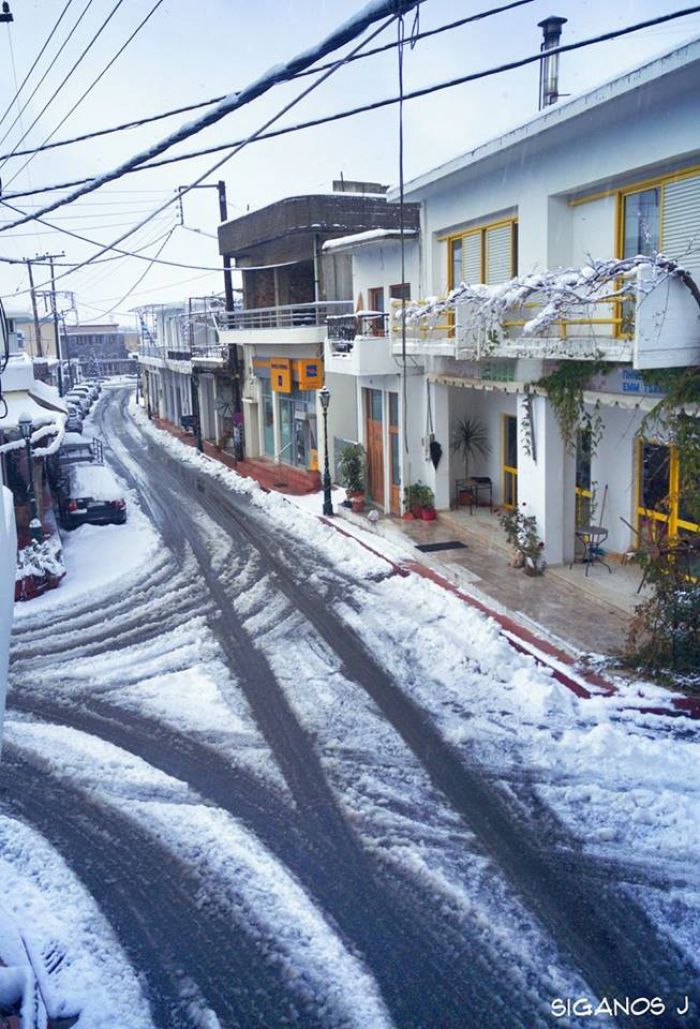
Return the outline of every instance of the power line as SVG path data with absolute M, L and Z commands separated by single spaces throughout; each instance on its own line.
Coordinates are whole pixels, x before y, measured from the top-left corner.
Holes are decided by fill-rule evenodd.
M 164 239 L 153 258 L 151 258 L 147 266 L 130 289 L 117 301 L 115 305 L 108 310 L 101 313 L 98 317 L 103 318 L 107 317 L 119 308 L 123 302 L 127 300 L 148 274 L 156 261 L 171 238 L 175 229 L 174 225 Z
M 453 79 L 404 93 L 403 100 L 415 99 L 457 86 L 489 77 L 522 67 L 543 60 L 545 56 L 573 51 L 621 37 L 658 24 L 700 12 L 700 5 L 685 9 L 604 33 L 600 35 L 560 46 L 544 53 L 540 51 L 532 55 Z M 258 142 L 278 137 L 398 104 L 401 98 L 394 96 L 291 125 L 257 134 L 250 142 Z M 132 174 L 210 155 L 241 145 L 246 140 L 237 140 L 171 157 L 145 163 L 124 174 Z M 74 187 L 94 181 L 94 178 L 86 178 L 10 194 L 6 199 L 11 200 Z
M 18 141 L 17 145 L 21 144 L 56 98 L 70 78 L 97 41 L 102 33 L 125 0 L 116 0 L 116 1 L 110 12 L 97 31 L 90 40 L 61 82 L 29 127 L 22 135 Z M 0 171 L 7 162 L 8 157 L 0 165 Z
M 132 257 L 146 261 L 150 260 L 138 252 L 120 249 L 116 244 L 120 240 L 111 245 L 106 245 L 63 227 L 55 225 L 42 219 L 36 219 L 40 224 L 82 242 L 98 248 L 97 253 L 90 258 L 80 263 L 64 263 L 56 262 L 56 266 L 67 267 L 75 271 L 87 265 L 98 263 L 98 258 L 109 250 L 113 251 L 120 257 Z M 189 270 L 222 272 L 221 266 L 203 266 L 159 259 L 157 263 L 167 266 L 181 268 Z M 133 228 L 130 235 L 142 228 L 147 222 L 143 222 Z M 2 204 L 14 210 L 18 210 L 4 200 L 0 200 Z M 57 276 L 61 278 L 70 273 L 70 271 Z M 161 207 L 153 216 L 163 212 Z
M 156 2 L 111 59 L 68 111 L 44 140 L 42 144 L 14 174 L 9 180 L 8 186 L 25 170 L 38 153 L 45 148 L 47 144 L 61 127 L 71 116 L 84 100 L 88 96 L 128 47 L 161 5 L 164 0 L 156 0 Z
M 286 65 L 272 70 L 248 90 L 251 99 L 270 88 L 276 81 L 280 81 L 285 68 L 293 68 L 297 64 L 309 64 L 318 59 L 317 55 L 342 45 L 373 23 L 387 6 L 394 10 L 397 4 L 403 4 L 407 10 L 416 5 L 414 0 L 382 0 L 382 2 L 365 8 L 357 15 L 333 33 L 314 49 L 306 51 Z M 177 195 L 156 209 L 131 229 L 109 244 L 104 246 L 89 258 L 73 266 L 71 270 L 62 273 L 60 277 L 73 273 L 90 264 L 98 257 L 110 250 L 119 252 L 118 245 L 164 211 L 167 207 L 203 182 L 253 139 L 320 85 L 345 63 L 347 56 L 340 60 L 270 118 L 244 142 L 209 169 L 194 182 L 185 187 L 180 187 Z M 367 39 L 358 43 L 353 52 L 357 52 L 375 38 L 397 17 L 393 13 L 390 18 L 374 30 Z M 19 222 L 33 220 L 71 235 L 75 234 L 54 225 L 35 215 Z M 158 259 L 158 263 L 167 264 L 171 263 Z M 235 104 L 237 97 L 231 99 Z M 7 206 L 12 206 L 1 200 Z
M 150 116 L 52 143 L 45 142 L 39 147 L 22 150 L 15 150 L 10 154 L 0 155 L 0 162 L 10 157 L 25 156 L 90 140 L 103 136 L 139 127 L 180 114 L 186 113 L 219 103 L 225 99 L 225 94 L 213 98 L 173 109 Z M 411 42 L 415 42 L 486 18 L 534 2 L 534 0 L 513 0 L 505 5 L 480 12 L 414 35 Z M 393 41 L 352 56 L 347 63 L 363 59 L 396 48 L 398 42 Z M 332 67 L 335 62 L 329 62 L 297 73 L 292 79 L 314 74 Z M 90 180 L 80 180 L 80 185 Z
M 72 193 L 45 206 L 38 214 L 44 215 L 120 178 L 128 171 L 148 161 L 213 124 L 268 92 L 275 85 L 287 81 L 298 71 L 311 66 L 323 57 L 351 41 L 380 20 L 389 17 L 389 24 L 400 11 L 409 11 L 419 0 L 375 0 L 353 16 L 318 44 L 288 61 L 269 70 L 238 93 L 232 94 L 194 122 L 186 123 L 173 133 L 148 149 L 137 154 L 111 171 L 102 174 Z M 0 228 L 0 232 L 16 227 L 34 218 L 31 214 Z M 314 88 L 348 58 L 343 58 L 309 88 Z M 285 107 L 277 117 L 290 108 L 291 104 Z M 124 1 L 117 0 L 117 6 Z
M 0 145 L 4 142 L 27 108 L 45 80 L 87 13 L 94 0 L 87 0 L 85 7 L 74 24 L 68 35 L 50 62 L 47 68 L 37 84 L 35 86 L 30 95 L 24 102 L 15 119 L 6 131 L 0 140 Z
M 18 102 L 20 95 L 30 76 L 35 69 L 68 10 L 73 2 L 73 0 L 68 0 L 37 56 L 30 67 L 21 84 L 16 90 L 15 94 L 0 118 L 0 126 L 10 112 L 14 104 Z

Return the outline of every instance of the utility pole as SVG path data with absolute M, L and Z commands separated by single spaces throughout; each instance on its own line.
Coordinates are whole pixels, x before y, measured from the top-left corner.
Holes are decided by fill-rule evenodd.
M 231 344 L 229 348 L 229 366 L 233 383 L 234 421 L 234 451 L 236 460 L 242 460 L 244 455 L 242 436 L 243 419 L 240 368 L 236 344 Z M 231 260 L 229 256 L 224 255 L 223 259 L 225 304 L 227 312 L 232 312 L 234 308 Z M 227 222 L 227 202 L 225 181 L 220 180 L 215 184 L 202 184 L 192 187 L 197 189 L 216 188 L 218 193 L 220 222 Z M 178 187 L 180 220 L 180 224 L 184 226 L 184 211 L 182 203 L 182 194 L 186 187 Z
M 48 259 L 51 271 L 51 303 L 55 334 L 58 376 L 58 383 L 59 397 L 64 395 L 63 385 L 62 358 L 60 338 L 59 318 L 56 298 L 54 260 L 54 256 L 52 254 Z
M 32 305 L 35 334 L 36 358 L 43 358 L 43 350 L 40 323 L 38 313 L 37 302 L 31 260 L 27 259 L 26 263 L 27 267 L 30 286 L 30 293 Z
M 243 422 L 240 371 L 236 343 L 229 346 L 230 363 L 234 388 L 234 451 L 236 460 L 242 460 L 244 455 L 242 436 L 242 426 Z M 231 258 L 224 254 L 223 259 L 226 312 L 233 312 L 234 304 L 232 279 Z M 227 202 L 225 181 L 219 179 L 217 186 L 219 205 L 220 223 L 227 222 Z
M 43 349 L 40 320 L 39 320 L 35 288 L 32 265 L 34 263 L 41 263 L 65 256 L 64 252 L 54 255 L 45 254 L 43 255 L 38 255 L 32 259 L 26 258 L 25 262 L 27 266 L 29 281 L 35 331 L 36 345 L 36 357 L 43 358 Z M 53 273 L 53 264 L 52 266 L 52 275 Z

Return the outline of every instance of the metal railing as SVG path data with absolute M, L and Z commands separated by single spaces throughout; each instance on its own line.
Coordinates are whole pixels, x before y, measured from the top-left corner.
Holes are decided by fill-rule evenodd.
M 230 312 L 220 312 L 216 317 L 218 328 L 226 330 L 250 330 L 276 328 L 288 328 L 325 325 L 328 318 L 335 314 L 352 313 L 353 301 L 329 301 L 321 303 L 306 303 L 260 308 L 254 308 Z
M 354 340 L 358 337 L 374 337 L 383 338 L 387 336 L 389 329 L 389 313 L 371 311 L 329 316 L 327 320 L 327 334 L 333 353 L 347 353 L 353 350 Z
M 199 358 L 203 359 L 223 361 L 227 361 L 229 352 L 228 345 L 213 341 L 205 342 L 194 342 L 190 358 L 195 359 Z
M 596 311 L 591 311 L 591 305 L 571 305 L 563 316 L 545 322 L 532 333 L 524 332 L 525 328 L 545 305 L 534 298 L 523 305 L 514 305 L 505 315 L 485 323 L 476 301 L 468 300 L 456 304 L 453 311 L 443 311 L 437 317 L 413 318 L 407 326 L 407 338 L 411 343 L 444 345 L 451 344 L 457 357 L 471 356 L 479 358 L 495 354 L 536 352 L 549 342 L 566 350 L 567 343 L 585 357 L 588 349 L 603 345 L 625 350 L 634 331 L 635 298 L 631 293 L 629 298 L 603 297 L 594 301 Z M 401 338 L 401 304 L 392 300 L 390 331 L 394 343 Z

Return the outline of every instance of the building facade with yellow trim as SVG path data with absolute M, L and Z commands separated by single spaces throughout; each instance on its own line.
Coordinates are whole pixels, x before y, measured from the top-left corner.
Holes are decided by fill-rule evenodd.
M 470 475 L 490 480 L 495 506 L 525 505 L 537 518 L 549 563 L 569 562 L 574 554 L 577 523 L 603 516 L 609 550 L 623 554 L 636 546 L 632 526 L 643 531 L 699 532 L 678 499 L 678 454 L 662 439 L 646 438 L 642 422 L 661 395 L 643 376 L 650 369 L 687 366 L 700 361 L 700 309 L 681 281 L 655 272 L 658 252 L 678 261 L 700 282 L 700 139 L 696 129 L 700 102 L 700 40 L 671 51 L 591 91 L 538 113 L 530 121 L 406 183 L 405 198 L 420 211 L 420 237 L 403 241 L 403 263 L 409 270 L 405 284 L 398 279 L 399 253 L 394 244 L 352 240 L 355 329 L 350 348 L 333 328 L 326 340 L 326 365 L 354 380 L 362 441 L 383 440 L 382 460 L 402 488 L 418 479 L 433 487 L 438 508 L 455 504 L 465 464 L 449 447 L 457 423 L 475 417 L 486 429 L 490 452 L 471 461 Z M 518 276 L 587 267 L 592 261 L 613 261 L 641 255 L 653 266 L 631 273 L 615 299 L 608 293 L 583 311 L 572 304 L 540 334 L 522 331 L 538 301 L 504 312 L 488 326 L 477 325 L 465 303 L 435 319 L 416 317 L 403 329 L 402 301 L 444 296 L 461 285 L 497 287 Z M 593 444 L 583 431 L 572 448 L 565 447 L 547 391 L 532 385 L 566 361 L 591 361 L 592 374 L 585 395 L 587 413 L 600 424 L 600 439 Z M 383 357 L 372 346 L 373 329 L 362 315 L 381 286 L 387 311 L 393 303 Z M 381 402 L 369 394 L 368 373 L 383 377 Z M 386 511 L 394 509 L 390 490 L 379 498 Z M 394 278 L 402 295 L 388 294 Z M 391 414 L 387 393 L 398 394 Z M 393 189 L 388 200 L 398 205 L 399 192 Z M 436 468 L 434 443 L 443 449 Z

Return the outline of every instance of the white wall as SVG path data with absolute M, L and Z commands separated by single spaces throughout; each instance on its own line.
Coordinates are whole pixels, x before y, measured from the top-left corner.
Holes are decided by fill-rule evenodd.
M 368 292 L 370 288 L 383 287 L 385 294 L 385 310 L 389 312 L 389 287 L 402 283 L 401 272 L 401 245 L 399 240 L 359 246 L 353 254 L 353 300 L 356 309 L 361 296 L 363 309 L 367 309 L 369 305 Z M 412 284 L 412 298 L 416 299 L 420 296 L 417 287 L 419 276 L 419 248 L 417 240 L 405 240 L 405 281 Z

